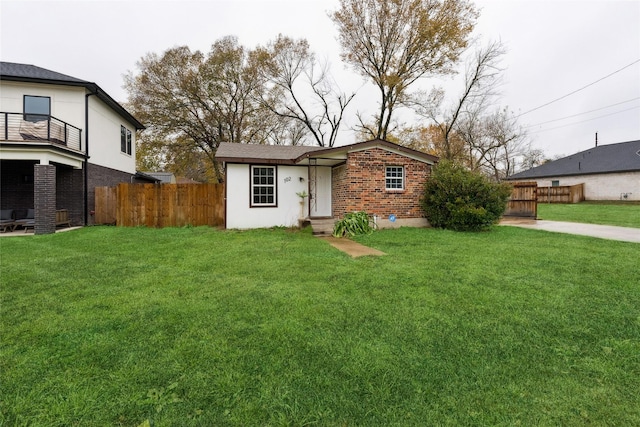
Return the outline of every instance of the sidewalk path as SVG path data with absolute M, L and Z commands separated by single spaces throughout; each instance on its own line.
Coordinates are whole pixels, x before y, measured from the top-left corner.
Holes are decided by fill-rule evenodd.
M 370 255 L 376 256 L 385 255 L 385 253 L 373 248 L 368 247 L 346 238 L 338 238 L 331 236 L 319 236 L 319 238 L 328 242 L 332 246 L 346 253 L 354 258 L 361 256 L 365 256 Z
M 603 225 L 579 223 L 555 221 L 541 220 L 511 219 L 503 219 L 499 225 L 505 225 L 563 233 L 589 236 L 594 237 L 612 240 L 640 243 L 640 228 L 633 228 Z

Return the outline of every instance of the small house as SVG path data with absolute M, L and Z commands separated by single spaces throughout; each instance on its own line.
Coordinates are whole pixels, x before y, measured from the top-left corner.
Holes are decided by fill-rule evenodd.
M 241 229 L 281 226 L 290 227 L 299 225 L 300 221 L 326 219 L 333 221 L 342 218 L 347 212 L 364 211 L 374 218 L 379 227 L 428 226 L 419 203 L 432 167 L 437 161 L 437 157 L 382 140 L 378 139 L 338 147 L 284 146 L 226 143 L 220 144 L 215 158 L 224 164 L 226 190 L 225 203 L 226 228 Z

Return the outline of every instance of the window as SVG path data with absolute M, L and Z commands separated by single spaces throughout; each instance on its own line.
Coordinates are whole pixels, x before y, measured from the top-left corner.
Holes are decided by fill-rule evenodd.
M 386 166 L 385 182 L 385 186 L 387 190 L 400 190 L 404 189 L 404 172 L 402 166 Z
M 121 152 L 131 155 L 132 153 L 132 132 L 123 126 L 121 126 Z
M 559 180 L 553 180 L 552 183 L 552 187 L 558 187 L 559 185 Z
M 251 207 L 276 206 L 276 176 L 275 167 L 269 166 L 251 166 Z
M 24 95 L 24 120 L 32 122 L 36 122 L 46 120 L 48 120 L 50 115 L 50 97 L 36 96 Z

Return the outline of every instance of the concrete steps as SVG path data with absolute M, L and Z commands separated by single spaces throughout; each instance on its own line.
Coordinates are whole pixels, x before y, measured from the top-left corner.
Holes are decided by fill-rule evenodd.
M 312 228 L 314 235 L 323 236 L 330 236 L 333 234 L 333 230 L 335 222 L 335 218 L 312 218 L 308 220 L 309 224 Z

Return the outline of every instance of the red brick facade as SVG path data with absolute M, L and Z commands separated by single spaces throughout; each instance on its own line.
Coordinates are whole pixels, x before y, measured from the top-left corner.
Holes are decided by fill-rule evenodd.
M 420 218 L 424 216 L 420 204 L 420 199 L 422 195 L 425 183 L 431 171 L 431 166 L 423 162 L 379 148 L 373 148 L 348 153 L 347 163 L 333 168 L 332 177 L 332 201 L 333 217 L 342 218 L 345 213 L 356 211 L 365 211 L 371 215 L 386 217 L 393 213 L 397 218 Z M 385 173 L 387 166 L 404 166 L 404 190 L 386 190 Z

